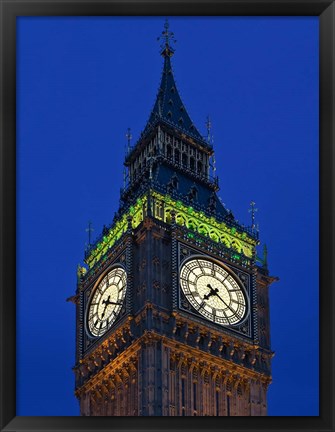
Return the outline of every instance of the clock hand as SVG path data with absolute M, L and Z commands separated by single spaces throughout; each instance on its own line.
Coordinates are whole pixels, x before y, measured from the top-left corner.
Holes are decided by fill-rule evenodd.
M 108 300 L 102 300 L 102 304 L 104 304 L 104 302 L 107 306 L 110 301 L 110 294 L 107 299 Z
M 109 304 L 110 305 L 122 305 L 122 302 L 113 302 L 109 300 L 110 298 L 110 294 L 107 299 L 108 300 L 104 300 L 103 299 L 102 304 L 105 304 L 105 306 L 104 310 L 102 314 L 102 318 L 104 317 L 106 310 Z
M 236 312 L 235 310 L 230 307 L 230 305 L 225 302 L 218 293 L 219 290 L 216 287 L 215 295 L 228 307 L 233 314 L 237 313 Z
M 210 284 L 207 284 L 207 287 L 210 288 L 210 292 L 206 295 L 204 297 L 205 300 L 208 300 L 210 296 L 217 295 L 218 289 L 218 288 L 213 289 Z
M 107 300 L 103 300 L 102 303 L 104 303 L 108 306 L 109 305 L 122 305 L 122 302 L 114 302 L 109 300 L 110 296 L 109 296 Z
M 104 317 L 107 307 L 110 302 L 109 303 L 110 296 L 110 294 L 107 299 L 108 300 L 102 300 L 102 304 L 105 304 L 105 307 L 102 314 L 102 318 Z

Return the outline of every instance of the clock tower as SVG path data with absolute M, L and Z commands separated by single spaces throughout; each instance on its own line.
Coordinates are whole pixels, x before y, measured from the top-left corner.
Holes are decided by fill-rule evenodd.
M 276 278 L 269 276 L 266 260 L 260 263 L 255 253 L 259 242 L 257 229 L 239 224 L 216 195 L 219 189 L 214 167 L 214 151 L 210 140 L 202 136 L 192 121 L 178 93 L 171 65 L 173 35 L 166 24 L 162 36 L 163 71 L 155 103 L 147 123 L 136 144 L 126 153 L 125 164 L 128 174 L 126 187 L 122 191 L 118 210 L 112 223 L 85 252 L 85 267 L 79 266 L 77 289 L 73 300 L 76 304 L 76 341 L 75 392 L 82 416 L 262 416 L 267 414 L 266 393 L 271 380 L 271 357 L 268 288 Z

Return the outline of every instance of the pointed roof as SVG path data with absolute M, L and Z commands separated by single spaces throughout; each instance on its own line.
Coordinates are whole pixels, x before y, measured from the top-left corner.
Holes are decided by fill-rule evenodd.
M 173 33 L 168 31 L 168 25 L 166 22 L 165 26 L 165 30 L 162 34 L 165 41 L 162 45 L 161 55 L 164 57 L 164 61 L 161 81 L 154 106 L 144 130 L 144 135 L 158 123 L 162 122 L 172 126 L 180 131 L 189 135 L 199 141 L 204 145 L 211 148 L 211 146 L 201 135 L 193 123 L 182 101 L 177 89 L 172 69 L 171 60 L 174 50 L 170 44 L 170 39 L 173 39 Z

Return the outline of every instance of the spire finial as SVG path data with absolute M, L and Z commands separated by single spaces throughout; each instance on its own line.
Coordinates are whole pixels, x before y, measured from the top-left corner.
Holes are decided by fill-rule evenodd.
M 162 40 L 161 47 L 161 55 L 165 57 L 167 56 L 170 57 L 174 54 L 174 50 L 170 44 L 171 42 L 176 43 L 176 39 L 174 37 L 174 33 L 170 31 L 169 30 L 169 23 L 167 18 L 166 18 L 164 26 L 164 32 L 163 30 L 162 35 L 157 38 L 157 40 Z
M 130 128 L 127 128 L 126 136 L 127 140 L 127 144 L 126 153 L 127 154 L 129 153 L 131 145 L 130 145 L 132 137 L 131 130 Z
M 208 115 L 206 120 L 207 136 L 207 142 L 210 143 L 211 141 L 211 133 L 212 125 L 211 120 L 209 115 Z
M 251 209 L 250 207 L 249 212 L 251 212 L 252 225 L 251 228 L 253 232 L 256 228 L 255 221 L 255 212 L 259 211 L 257 210 L 259 209 L 255 208 L 255 204 L 257 204 L 253 201 L 250 202 Z
M 88 223 L 88 228 L 86 228 L 86 232 L 88 232 L 88 247 L 92 246 L 91 245 L 91 234 L 94 230 L 92 226 L 92 222 L 90 220 Z

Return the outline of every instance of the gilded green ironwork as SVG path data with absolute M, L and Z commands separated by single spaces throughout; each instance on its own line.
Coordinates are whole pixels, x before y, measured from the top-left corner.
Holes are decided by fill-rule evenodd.
M 127 220 L 128 216 L 132 216 L 132 228 L 136 228 L 144 219 L 144 212 L 146 208 L 146 197 L 137 200 L 136 204 L 129 208 L 128 212 L 124 213 L 123 215 L 115 224 L 95 247 L 93 247 L 85 261 L 90 268 L 92 268 L 110 248 L 114 245 L 116 241 L 120 239 L 123 234 L 127 231 L 128 226 L 128 222 Z
M 171 212 L 174 211 L 177 225 L 183 226 L 190 230 L 205 236 L 218 243 L 222 243 L 227 247 L 233 249 L 237 252 L 236 259 L 241 254 L 249 258 L 253 258 L 255 246 L 259 243 L 244 231 L 240 231 L 234 227 L 230 227 L 224 222 L 217 221 L 213 216 L 209 217 L 202 211 L 197 211 L 188 205 L 179 200 L 175 201 L 168 195 L 163 195 L 151 189 L 150 193 L 152 200 L 153 217 L 169 224 L 171 223 Z M 91 269 L 127 230 L 128 225 L 127 220 L 128 216 L 132 216 L 132 228 L 135 229 L 144 219 L 147 213 L 148 202 L 147 194 L 137 199 L 136 204 L 130 206 L 128 211 L 121 217 L 102 239 L 93 247 L 85 261 Z M 192 232 L 188 235 L 192 236 Z
M 171 216 L 172 209 L 176 214 L 176 223 L 189 229 L 212 239 L 213 241 L 223 243 L 226 247 L 235 249 L 237 252 L 242 253 L 249 258 L 253 257 L 254 249 L 258 242 L 253 238 L 249 236 L 243 231 L 238 231 L 235 227 L 231 228 L 224 222 L 219 222 L 213 217 L 207 217 L 203 211 L 196 211 L 191 207 L 184 204 L 180 201 L 175 201 L 168 195 L 163 195 L 155 191 L 151 191 L 154 202 L 154 209 L 160 209 L 160 213 L 153 216 L 167 223 L 171 223 Z

